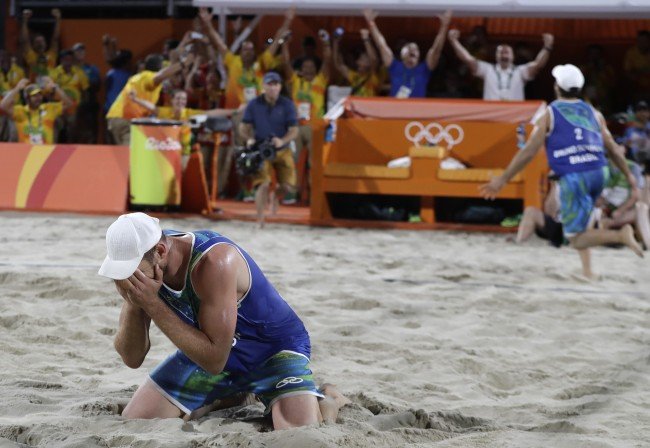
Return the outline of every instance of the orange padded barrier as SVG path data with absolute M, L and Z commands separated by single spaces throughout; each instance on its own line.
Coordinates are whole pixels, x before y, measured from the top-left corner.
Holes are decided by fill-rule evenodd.
M 513 123 L 528 122 L 545 103 L 538 101 L 504 102 L 463 99 L 447 99 L 442 102 L 428 99 L 414 99 L 397 101 L 393 98 L 383 97 L 370 98 L 348 97 L 345 104 L 346 117 L 353 118 L 400 119 L 400 118 L 453 121 L 451 120 L 468 121 L 507 122 Z
M 129 164 L 129 147 L 119 146 L 64 145 L 34 145 L 14 143 L 1 143 L 0 148 L 0 209 L 15 209 L 106 213 L 122 213 L 126 211 Z
M 436 197 L 480 197 L 478 187 L 503 171 L 517 151 L 517 128 L 522 123 L 529 123 L 535 114 L 544 108 L 544 103 L 539 101 L 512 103 L 486 102 L 479 100 L 415 100 L 381 99 L 363 100 L 353 99 L 348 102 L 348 109 L 363 110 L 366 116 L 388 112 L 399 118 L 383 119 L 360 118 L 354 113 L 337 121 L 336 141 L 325 144 L 315 129 L 313 148 L 311 219 L 318 222 L 333 221 L 326 193 L 378 194 L 419 196 L 421 200 L 421 216 L 424 222 L 435 223 L 434 204 Z M 543 148 L 527 168 L 504 187 L 499 197 L 507 199 L 520 199 L 524 206 L 541 206 L 544 185 L 548 169 Z M 448 155 L 464 163 L 468 169 L 458 170 L 441 169 L 441 161 Z M 386 167 L 388 161 L 410 155 L 411 165 L 407 168 L 390 168 Z M 429 139 L 439 138 L 438 147 L 421 147 L 427 140 L 413 141 L 418 133 L 424 134 L 429 131 Z M 405 131 L 413 121 L 420 122 L 411 127 L 410 139 Z M 530 133 L 533 125 L 525 124 L 526 133 Z M 459 138 L 458 128 L 462 128 L 463 138 Z M 441 137 L 456 141 L 448 148 L 450 142 Z M 468 117 L 483 117 L 471 121 Z

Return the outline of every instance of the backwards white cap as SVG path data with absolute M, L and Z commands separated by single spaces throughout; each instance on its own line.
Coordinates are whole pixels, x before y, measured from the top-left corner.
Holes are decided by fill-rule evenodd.
M 557 84 L 562 90 L 567 91 L 573 88 L 581 89 L 584 86 L 585 80 L 584 76 L 577 66 L 570 64 L 558 65 L 552 69 L 552 74 Z
M 153 248 L 160 240 L 162 233 L 158 220 L 143 213 L 138 212 L 122 215 L 107 229 L 106 237 L 107 255 L 97 274 L 116 280 L 126 279 L 134 273 L 146 252 Z

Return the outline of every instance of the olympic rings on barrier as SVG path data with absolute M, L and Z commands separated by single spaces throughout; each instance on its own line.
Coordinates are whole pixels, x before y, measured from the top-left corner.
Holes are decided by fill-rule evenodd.
M 406 125 L 404 131 L 405 137 L 415 145 L 420 146 L 423 141 L 431 145 L 438 145 L 443 139 L 449 149 L 460 143 L 464 138 L 464 133 L 462 128 L 458 125 L 454 124 L 450 124 L 443 128 L 439 123 L 433 122 L 425 126 L 421 122 L 413 121 Z M 435 129 L 435 135 L 431 132 Z

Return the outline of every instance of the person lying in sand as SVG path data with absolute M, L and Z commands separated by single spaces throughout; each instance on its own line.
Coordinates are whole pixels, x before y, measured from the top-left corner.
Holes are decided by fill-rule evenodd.
M 137 390 L 121 415 L 127 418 L 197 418 L 213 409 L 215 403 L 224 406 L 237 404 L 236 399 L 250 393 L 255 394 L 271 414 L 274 430 L 336 420 L 339 408 L 349 401 L 330 384 L 319 390 L 315 385 L 310 366 L 310 337 L 301 320 L 270 283 L 250 256 L 231 240 L 213 231 L 203 230 L 188 232 L 162 230 L 157 219 L 142 213 L 130 213 L 119 217 L 108 229 L 106 235 L 107 255 L 99 271 L 100 275 L 113 279 L 123 301 L 114 346 L 128 368 L 139 368 L 150 349 L 149 328 L 152 320 L 178 349 L 152 371 L 147 379 Z

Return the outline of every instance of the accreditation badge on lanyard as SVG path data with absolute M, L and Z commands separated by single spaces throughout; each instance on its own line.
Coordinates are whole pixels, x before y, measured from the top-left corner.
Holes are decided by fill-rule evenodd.
M 44 145 L 43 130 L 43 117 L 46 113 L 45 109 L 37 111 L 38 117 L 38 124 L 36 128 L 32 125 L 31 112 L 29 118 L 27 133 L 29 137 L 29 143 L 35 145 Z
M 35 145 L 43 145 L 44 141 L 42 133 L 30 133 L 29 136 L 29 143 Z
M 254 86 L 250 87 L 244 87 L 243 92 L 245 104 L 251 101 L 257 97 L 257 88 Z
M 395 96 L 397 98 L 403 99 L 405 98 L 409 98 L 413 90 L 406 86 L 402 85 L 397 92 Z
M 500 71 L 498 66 L 495 64 L 495 72 L 497 77 L 499 96 L 501 101 L 508 100 L 512 100 L 512 95 L 510 91 L 512 83 L 513 76 L 515 71 L 512 67 L 505 71 L 507 78 L 503 76 L 503 72 Z
M 310 120 L 311 108 L 311 103 L 309 102 L 299 102 L 298 105 L 297 110 L 298 118 L 301 120 L 309 121 Z

